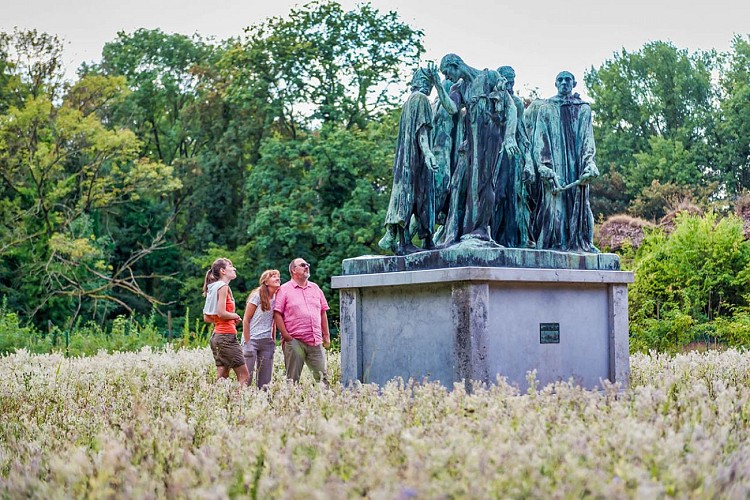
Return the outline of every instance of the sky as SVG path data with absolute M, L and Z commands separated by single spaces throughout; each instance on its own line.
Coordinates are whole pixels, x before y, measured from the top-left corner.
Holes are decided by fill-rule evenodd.
M 750 35 L 750 0 L 715 0 L 710 3 L 695 3 L 682 0 L 570 0 L 566 2 L 545 0 L 457 0 L 452 2 L 420 0 L 370 0 L 371 4 L 382 12 L 395 10 L 405 22 L 424 31 L 425 60 L 439 61 L 449 51 L 460 55 L 468 65 L 481 69 L 509 65 L 516 69 L 516 92 L 526 96 L 534 88 L 545 98 L 555 94 L 554 77 L 561 70 L 571 71 L 579 82 L 576 90 L 586 97 L 583 81 L 584 72 L 601 64 L 621 50 L 636 51 L 649 41 L 670 41 L 676 46 L 690 51 L 715 49 L 719 51 L 729 51 L 733 35 Z M 0 31 L 11 32 L 13 28 L 34 29 L 57 35 L 65 41 L 64 58 L 69 78 L 74 78 L 76 68 L 83 62 L 99 61 L 103 44 L 114 39 L 119 31 L 132 32 L 139 28 L 159 28 L 167 33 L 199 34 L 204 37 L 212 36 L 219 40 L 243 35 L 245 28 L 272 16 L 285 16 L 291 8 L 306 3 L 294 0 L 1 0 Z M 352 0 L 338 0 L 345 8 L 350 9 L 363 2 Z

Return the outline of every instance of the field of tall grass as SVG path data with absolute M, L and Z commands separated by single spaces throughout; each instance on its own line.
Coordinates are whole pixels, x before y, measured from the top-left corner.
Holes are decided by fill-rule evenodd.
M 242 389 L 233 380 L 217 382 L 211 355 L 207 349 L 166 349 L 66 358 L 61 354 L 36 355 L 23 351 L 0 358 L 0 498 L 138 497 L 203 498 L 245 497 L 256 498 L 580 498 L 748 498 L 750 494 L 750 353 L 736 350 L 696 352 L 675 355 L 636 355 L 631 358 L 632 380 L 629 387 L 606 386 L 602 391 L 590 391 L 563 382 L 522 393 L 501 381 L 493 386 L 476 385 L 470 394 L 460 384 L 449 391 L 436 384 L 395 381 L 381 388 L 370 385 L 341 386 L 338 354 L 330 354 L 333 388 L 317 387 L 307 375 L 298 386 L 285 383 L 279 356 L 270 390 Z

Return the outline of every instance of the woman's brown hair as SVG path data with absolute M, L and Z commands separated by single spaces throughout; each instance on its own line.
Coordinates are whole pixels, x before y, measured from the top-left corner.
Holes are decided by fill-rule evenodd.
M 259 287 L 251 291 L 251 292 L 248 296 L 247 302 L 249 302 L 253 294 L 258 293 L 260 297 L 260 307 L 263 312 L 269 311 L 271 309 L 270 300 L 270 294 L 266 282 L 271 276 L 276 275 L 280 276 L 280 272 L 274 269 L 264 270 L 259 279 Z
M 221 279 L 221 275 L 220 271 L 228 266 L 232 266 L 231 260 L 224 258 L 219 258 L 215 260 L 206 274 L 203 286 L 203 295 L 206 296 L 208 289 L 208 285 Z

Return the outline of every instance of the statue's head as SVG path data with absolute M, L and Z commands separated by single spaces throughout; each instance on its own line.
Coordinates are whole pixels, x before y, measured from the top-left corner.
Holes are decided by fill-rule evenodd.
M 424 68 L 420 68 L 415 71 L 411 83 L 411 91 L 418 91 L 426 95 L 429 95 L 432 89 L 432 83 L 427 72 Z
M 513 94 L 513 90 L 515 81 L 515 77 L 516 75 L 514 69 L 510 66 L 500 66 L 497 71 L 504 78 L 506 82 L 505 87 L 507 91 L 511 94 Z
M 462 59 L 457 55 L 452 53 L 444 56 L 440 63 L 440 70 L 447 79 L 457 83 L 461 77 L 460 68 L 465 65 Z
M 563 96 L 568 96 L 572 94 L 573 89 L 577 84 L 577 83 L 573 74 L 567 71 L 561 71 L 557 76 L 555 81 L 555 85 L 558 91 L 558 95 Z

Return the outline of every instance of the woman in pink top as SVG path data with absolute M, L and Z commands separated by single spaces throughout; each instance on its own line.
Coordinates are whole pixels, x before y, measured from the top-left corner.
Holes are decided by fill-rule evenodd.
M 206 303 L 204 309 L 204 320 L 215 324 L 210 343 L 219 378 L 228 378 L 230 370 L 234 370 L 240 384 L 248 386 L 250 378 L 237 337 L 236 324 L 242 319 L 235 312 L 235 304 L 229 284 L 230 281 L 236 278 L 236 270 L 229 259 L 219 258 L 212 265 L 208 271 L 204 281 L 203 292 L 206 297 Z

